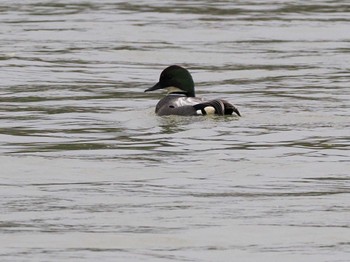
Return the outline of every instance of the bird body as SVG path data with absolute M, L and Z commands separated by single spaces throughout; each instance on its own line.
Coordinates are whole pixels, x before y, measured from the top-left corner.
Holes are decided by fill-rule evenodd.
M 204 115 L 212 114 L 221 115 L 232 115 L 234 113 L 240 116 L 238 109 L 230 103 L 225 100 L 221 99 L 206 100 L 195 96 L 194 83 L 191 75 L 186 69 L 176 65 L 172 65 L 163 70 L 160 76 L 159 82 L 149 89 L 145 90 L 145 92 L 153 91 L 159 89 L 164 89 L 168 91 L 168 94 L 158 102 L 155 112 L 158 116 L 169 115 L 179 115 L 183 116 Z

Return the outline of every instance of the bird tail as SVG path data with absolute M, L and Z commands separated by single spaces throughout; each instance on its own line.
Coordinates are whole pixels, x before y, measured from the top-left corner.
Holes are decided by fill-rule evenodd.
M 237 108 L 233 105 L 225 100 L 221 100 L 224 105 L 225 111 L 225 115 L 232 115 L 233 112 L 237 114 L 238 116 L 242 116 L 241 115 Z

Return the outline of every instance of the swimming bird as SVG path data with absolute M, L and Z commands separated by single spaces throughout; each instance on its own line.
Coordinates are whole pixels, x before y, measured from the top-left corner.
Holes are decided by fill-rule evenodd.
M 207 100 L 195 96 L 194 83 L 191 75 L 187 69 L 177 65 L 173 65 L 164 69 L 161 74 L 158 83 L 144 91 L 147 92 L 160 89 L 164 89 L 168 91 L 168 94 L 157 103 L 155 111 L 158 116 L 171 115 L 192 116 L 196 115 L 207 115 L 211 114 L 220 115 L 231 115 L 234 113 L 241 117 L 241 115 L 237 108 L 227 101 L 222 99 Z

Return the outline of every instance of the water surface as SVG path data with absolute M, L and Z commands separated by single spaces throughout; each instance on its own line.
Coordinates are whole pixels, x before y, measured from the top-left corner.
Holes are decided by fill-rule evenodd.
M 136 2 L 112 1 L 1 1 L 0 6 L 1 30 L 0 49 L 0 164 L 0 203 L 1 261 L 97 261 L 236 261 L 348 261 L 350 254 L 349 206 L 350 156 L 349 115 L 350 5 L 341 1 L 218 1 L 140 1 Z M 243 117 L 156 117 L 154 107 L 163 94 L 143 92 L 157 81 L 161 70 L 172 63 L 187 67 L 193 75 L 198 96 L 209 98 L 221 97 L 235 103 Z

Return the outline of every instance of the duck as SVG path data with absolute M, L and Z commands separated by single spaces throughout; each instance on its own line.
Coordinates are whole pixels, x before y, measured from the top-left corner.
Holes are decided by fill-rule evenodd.
M 163 89 L 167 91 L 167 95 L 158 102 L 156 106 L 155 113 L 159 116 L 174 115 L 185 116 L 208 115 L 232 115 L 233 113 L 240 117 L 241 115 L 237 108 L 226 100 L 220 99 L 207 100 L 195 96 L 195 87 L 193 79 L 189 71 L 181 66 L 175 65 L 170 65 L 161 72 L 159 80 L 155 85 L 145 90 L 145 92 L 148 92 L 156 90 Z

